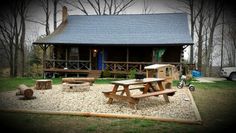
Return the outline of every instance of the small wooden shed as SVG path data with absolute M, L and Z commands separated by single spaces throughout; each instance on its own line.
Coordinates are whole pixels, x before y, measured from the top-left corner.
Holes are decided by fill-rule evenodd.
M 152 65 L 147 66 L 144 68 L 146 71 L 146 77 L 151 78 L 151 77 L 160 78 L 165 78 L 165 81 L 162 83 L 164 83 L 163 87 L 164 85 L 165 89 L 169 89 L 171 88 L 174 74 L 174 67 L 176 66 L 169 64 L 154 64 Z

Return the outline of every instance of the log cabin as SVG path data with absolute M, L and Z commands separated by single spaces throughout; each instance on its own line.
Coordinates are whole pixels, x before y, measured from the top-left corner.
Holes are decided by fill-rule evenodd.
M 68 15 L 66 7 L 63 7 L 62 16 L 62 22 L 54 32 L 49 35 L 39 39 L 32 43 L 35 45 L 39 45 L 43 50 L 43 69 L 44 73 L 51 73 L 53 74 L 58 73 L 67 75 L 68 74 L 76 74 L 76 76 L 87 76 L 93 73 L 99 73 L 92 76 L 99 76 L 102 70 L 107 70 L 114 74 L 120 74 L 118 73 L 127 74 L 131 69 L 135 69 L 140 73 L 146 74 L 145 73 L 144 67 L 151 64 L 157 63 L 166 64 L 164 63 L 176 65 L 181 72 L 181 66 L 183 58 L 183 51 L 188 45 L 194 45 L 189 31 L 187 14 L 183 13 L 172 13 L 150 14 L 134 14 L 112 15 L 88 15 L 90 16 L 82 15 Z M 50 54 L 46 55 L 48 47 L 50 50 Z

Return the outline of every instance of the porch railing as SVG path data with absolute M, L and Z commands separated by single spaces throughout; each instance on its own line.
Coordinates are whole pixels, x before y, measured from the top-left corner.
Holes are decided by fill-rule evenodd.
M 88 70 L 91 70 L 91 66 L 90 64 L 91 62 L 87 60 L 66 60 L 68 61 L 64 60 L 57 60 L 49 59 L 47 60 L 46 61 L 46 67 L 47 69 L 52 68 L 57 68 L 62 69 L 66 68 L 71 69 Z
M 143 73 L 141 72 L 145 72 L 144 67 L 150 65 L 154 63 L 152 62 L 128 62 L 110 61 L 104 61 L 103 64 L 103 70 L 106 70 L 104 69 L 114 72 L 128 72 L 133 69 L 134 69 L 138 72 Z M 61 69 L 68 68 L 66 69 L 79 70 L 92 70 L 92 65 L 90 61 L 88 60 L 59 60 L 49 59 L 47 60 L 46 61 L 46 69 L 54 68 Z M 174 64 L 177 66 L 179 66 L 179 63 L 177 62 L 161 62 L 163 63 Z
M 153 64 L 152 62 L 125 62 L 109 61 L 104 61 L 105 70 L 106 69 L 112 71 L 125 71 L 127 72 L 133 69 L 137 70 L 135 71 L 142 73 L 140 72 L 145 72 L 144 68 L 145 66 Z

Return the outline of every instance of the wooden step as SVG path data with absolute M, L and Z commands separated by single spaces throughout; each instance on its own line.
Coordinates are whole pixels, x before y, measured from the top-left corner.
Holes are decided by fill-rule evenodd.
M 101 71 L 99 70 L 91 70 L 90 72 L 89 70 L 88 77 L 90 77 L 99 78 L 101 75 Z

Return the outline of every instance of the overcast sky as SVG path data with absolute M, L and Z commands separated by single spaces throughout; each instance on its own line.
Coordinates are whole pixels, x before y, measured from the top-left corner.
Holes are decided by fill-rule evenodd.
M 182 12 L 186 11 L 186 6 L 179 0 L 146 0 L 147 3 L 150 10 L 151 10 L 150 13 L 167 13 Z M 37 36 L 45 34 L 45 27 L 41 25 L 30 22 L 28 22 L 27 25 L 27 34 L 26 41 L 30 44 L 35 40 Z M 29 14 L 29 18 L 33 20 L 35 20 L 43 22 L 45 21 L 45 15 L 39 1 L 37 0 L 33 0 L 33 1 L 30 6 Z M 135 4 L 124 12 L 122 13 L 129 14 L 143 14 L 144 4 L 143 0 L 136 0 Z M 61 16 L 61 12 L 62 6 L 67 6 L 69 15 L 84 15 L 84 14 L 72 7 L 68 5 L 64 4 L 60 4 L 59 6 L 58 4 L 58 16 L 59 22 L 58 20 L 58 25 L 60 24 Z M 235 10 L 233 2 L 229 0 L 227 0 L 226 3 L 226 7 L 227 11 L 226 16 L 229 18 L 236 18 L 235 15 Z M 50 3 L 51 5 L 50 26 L 50 32 L 54 31 L 53 30 L 53 22 L 52 20 L 53 16 L 53 12 L 52 3 Z M 3 3 L 1 8 L 0 8 L 2 11 L 0 12 L 4 12 L 7 3 Z M 185 59 L 188 59 L 189 53 L 188 48 L 187 47 L 185 54 Z M 10 1 L 7 2 L 11 2 L 11 0 Z M 92 14 L 92 13 L 93 12 L 89 13 Z

